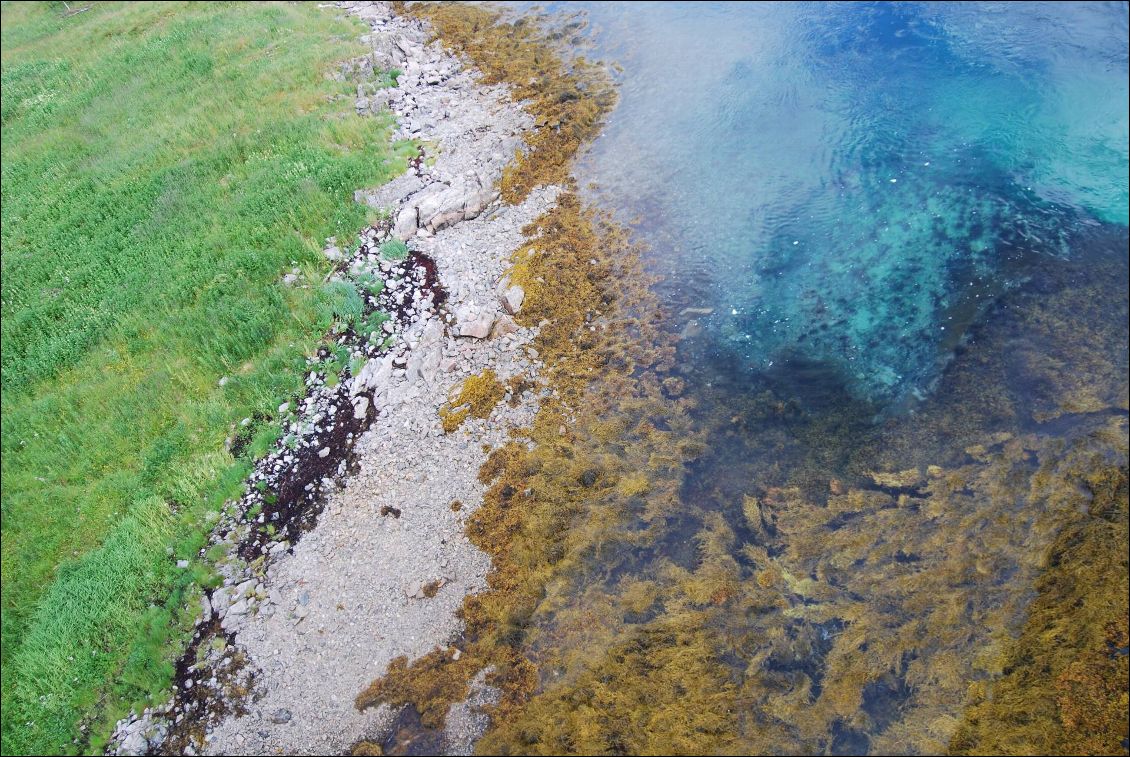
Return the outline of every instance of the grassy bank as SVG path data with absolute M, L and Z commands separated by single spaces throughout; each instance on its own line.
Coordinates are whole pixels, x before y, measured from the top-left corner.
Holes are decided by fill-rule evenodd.
M 97 746 L 115 717 L 166 687 L 194 585 L 209 578 L 208 567 L 195 561 L 214 511 L 240 490 L 251 460 L 272 439 L 271 417 L 280 403 L 301 390 L 303 359 L 330 321 L 328 296 L 319 285 L 329 265 L 319 251 L 326 236 L 350 237 L 366 220 L 365 209 L 350 202 L 353 189 L 377 184 L 403 169 L 403 152 L 387 146 L 389 121 L 353 115 L 355 82 L 331 78 L 337 62 L 360 53 L 361 25 L 310 4 L 92 4 L 89 10 L 68 16 L 64 4 L 4 4 L 2 12 L 2 261 L 3 753 L 51 753 Z M 255 418 L 256 442 L 237 460 L 226 451 L 225 440 L 242 418 Z M 299 269 L 297 286 L 283 286 L 282 274 Z

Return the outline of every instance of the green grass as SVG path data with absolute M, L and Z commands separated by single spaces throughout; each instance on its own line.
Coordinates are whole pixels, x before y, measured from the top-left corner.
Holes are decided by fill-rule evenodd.
M 401 261 L 407 258 L 408 252 L 408 247 L 404 242 L 398 239 L 390 239 L 383 243 L 379 249 L 383 258 L 390 261 Z
M 367 221 L 365 209 L 351 202 L 352 190 L 376 184 L 403 170 L 410 147 L 388 147 L 389 122 L 351 114 L 354 84 L 329 78 L 337 62 L 359 53 L 360 24 L 309 4 L 92 4 L 89 11 L 64 17 L 62 4 L 4 4 L 2 10 L 2 577 L 3 753 L 55 753 L 99 748 L 115 718 L 165 691 L 199 586 L 213 575 L 199 553 L 216 510 L 241 491 L 254 454 L 262 454 L 280 433 L 269 421 L 280 402 L 301 392 L 304 360 L 340 308 L 356 308 L 356 294 L 319 286 L 329 266 L 319 252 L 326 236 L 347 240 Z M 243 417 L 263 418 L 243 459 L 232 459 L 223 442 Z M 280 276 L 299 265 L 306 286 L 284 287 Z M 188 571 L 174 567 L 182 557 L 193 561 Z

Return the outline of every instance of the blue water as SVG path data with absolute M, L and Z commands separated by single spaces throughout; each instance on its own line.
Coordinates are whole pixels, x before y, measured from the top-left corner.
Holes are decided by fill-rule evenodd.
M 621 102 L 578 171 L 583 183 L 595 182 L 603 204 L 619 212 L 651 247 L 648 260 L 667 279 L 662 290 L 681 327 L 700 350 L 740 358 L 750 371 L 788 375 L 791 366 L 819 364 L 840 377 L 846 390 L 883 408 L 902 409 L 929 394 L 952 351 L 994 298 L 1023 281 L 1033 256 L 1072 256 L 1072 240 L 1089 226 L 1128 223 L 1128 12 L 1126 3 L 718 4 L 666 3 L 563 3 L 587 11 L 596 55 L 619 64 Z
M 573 572 L 553 585 L 533 616 L 523 652 L 541 668 L 548 697 L 567 687 L 581 723 L 617 723 L 623 709 L 592 706 L 589 673 L 617 670 L 622 650 L 644 648 L 658 660 L 671 660 L 667 629 L 694 627 L 741 690 L 724 708 L 747 752 L 796 754 L 942 754 L 962 719 L 975 682 L 988 683 L 1023 623 L 1053 538 L 1076 511 L 1071 494 L 1093 464 L 1112 475 L 1126 465 L 1128 270 L 1128 4 L 835 4 L 563 3 L 549 9 L 587 12 L 593 55 L 619 65 L 620 103 L 577 169 L 579 184 L 646 243 L 645 262 L 665 279 L 656 289 L 679 344 L 671 430 L 691 441 L 683 466 L 671 466 L 669 450 L 634 439 L 597 446 L 610 460 L 622 455 L 657 480 L 645 503 L 608 494 L 570 530 L 570 540 L 594 542 Z M 706 753 L 715 713 L 688 705 L 683 729 L 644 696 L 629 717 L 683 734 L 685 751 Z M 655 594 L 649 610 L 627 612 L 647 591 Z

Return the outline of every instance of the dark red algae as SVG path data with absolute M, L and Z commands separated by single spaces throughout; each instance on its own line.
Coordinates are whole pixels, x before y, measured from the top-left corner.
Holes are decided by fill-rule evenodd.
M 350 395 L 350 370 L 347 366 L 327 400 L 324 395 L 326 375 L 309 387 L 302 401 L 321 391 L 320 407 L 335 421 L 307 436 L 308 443 L 289 452 L 292 460 L 262 493 L 258 511 L 250 518 L 246 501 L 240 521 L 249 521 L 249 530 L 234 551 L 247 564 L 266 561 L 270 547 L 287 541 L 290 550 L 316 523 L 326 503 L 327 481 L 340 485 L 357 467 L 355 443 L 377 418 L 372 389 Z M 199 748 L 205 733 L 229 714 L 242 715 L 247 697 L 253 695 L 254 677 L 242 652 L 235 644 L 235 633 L 225 630 L 217 616 L 209 613 L 196 629 L 185 651 L 175 663 L 174 692 L 167 716 L 170 721 L 167 734 L 155 754 L 184 754 L 187 747 Z M 404 261 L 396 263 L 390 275 L 411 282 L 418 296 L 401 298 L 401 303 L 385 292 L 365 304 L 364 317 L 378 311 L 388 314 L 400 328 L 423 314 L 411 311 L 412 303 L 430 298 L 432 317 L 447 300 L 447 293 L 440 283 L 435 261 L 423 253 L 411 251 Z M 390 349 L 382 343 L 374 343 L 350 329 L 329 337 L 316 356 L 323 361 L 342 345 L 358 346 L 369 359 L 386 354 Z M 250 437 L 249 433 L 232 441 L 232 455 L 238 455 L 245 449 Z M 357 418 L 353 404 L 360 396 L 367 400 L 363 414 Z M 269 455 L 257 461 L 256 471 L 267 470 L 273 457 Z M 235 526 L 216 532 L 220 540 L 229 535 Z M 206 589 L 205 595 L 211 604 L 215 589 Z M 370 254 L 368 245 L 362 245 L 358 255 Z M 382 229 L 370 229 L 383 237 Z

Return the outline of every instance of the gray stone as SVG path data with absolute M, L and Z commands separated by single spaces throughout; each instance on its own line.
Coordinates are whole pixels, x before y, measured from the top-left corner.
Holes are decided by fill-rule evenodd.
M 405 242 L 411 239 L 417 233 L 418 227 L 418 217 L 417 208 L 410 206 L 406 206 L 400 210 L 396 218 L 393 230 L 393 236 L 398 239 Z
M 351 395 L 355 396 L 364 391 L 386 386 L 391 378 L 393 366 L 393 356 L 387 355 L 382 357 L 371 358 L 353 380 L 351 388 Z
M 500 302 L 507 313 L 513 315 L 517 313 L 523 304 L 525 292 L 523 288 L 518 285 L 511 285 L 500 296 Z
M 216 613 L 222 617 L 226 612 L 230 603 L 230 591 L 229 587 L 221 587 L 213 591 L 211 598 L 211 606 L 215 609 Z
M 495 318 L 494 313 L 487 313 L 470 320 L 461 323 L 459 327 L 459 336 L 480 339 L 486 339 L 490 334 Z
M 420 191 L 425 185 L 423 180 L 413 172 L 407 172 L 376 189 L 359 191 L 355 193 L 355 201 L 376 208 L 387 208 L 399 206 L 405 199 Z
M 474 171 L 468 171 L 448 184 L 440 182 L 429 185 L 409 198 L 397 216 L 394 232 L 398 238 L 407 241 L 421 229 L 433 233 L 459 222 L 476 218 L 499 194 L 490 182 Z
M 119 752 L 120 754 L 129 755 L 141 755 L 146 753 L 149 748 L 149 743 L 141 733 L 136 732 L 130 734 L 122 743 Z
M 491 337 L 494 338 L 516 333 L 519 329 L 518 324 L 508 315 L 500 315 L 495 321 L 491 333 Z
M 420 379 L 430 385 L 435 381 L 439 371 L 439 365 L 442 355 L 442 351 L 438 345 L 428 346 L 421 345 L 410 355 L 406 368 L 406 375 L 409 381 Z

